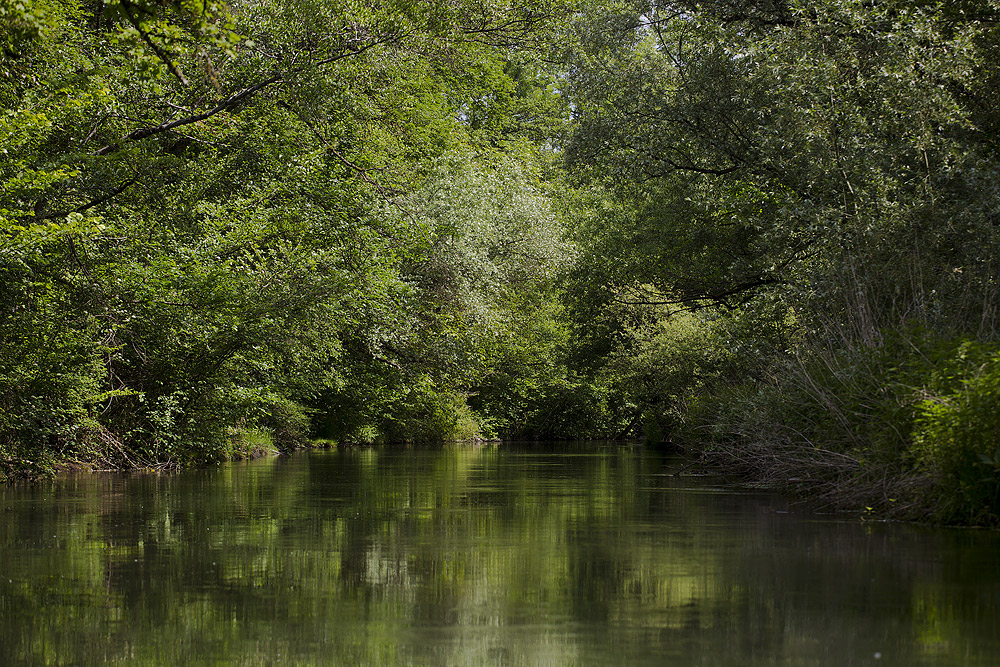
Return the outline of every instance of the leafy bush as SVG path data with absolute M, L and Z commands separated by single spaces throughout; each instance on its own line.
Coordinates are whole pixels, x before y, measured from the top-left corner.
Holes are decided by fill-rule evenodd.
M 304 407 L 293 401 L 280 397 L 275 397 L 266 407 L 266 413 L 262 421 L 263 425 L 272 436 L 274 444 L 281 450 L 286 451 L 303 446 L 308 443 L 310 428 L 310 418 Z
M 396 406 L 391 417 L 387 420 L 382 428 L 383 435 L 391 442 L 411 441 L 416 442 L 434 442 L 478 439 L 481 435 L 477 418 L 467 405 L 464 395 L 453 391 L 438 391 L 430 382 L 424 381 L 413 387 L 408 397 Z
M 708 455 L 738 475 L 783 487 L 809 486 L 809 493 L 840 507 L 867 507 L 903 517 L 962 523 L 996 523 L 1000 517 L 1000 371 L 1000 350 L 997 345 L 941 336 L 919 327 L 884 334 L 880 345 L 832 348 L 800 348 L 798 355 L 772 363 L 761 381 L 742 381 L 697 397 L 686 406 L 684 435 L 689 441 L 708 448 Z
M 920 401 L 914 432 L 914 453 L 917 459 L 935 478 L 935 491 L 940 501 L 934 515 L 940 520 L 996 524 L 1000 519 L 1000 353 L 995 345 L 961 344 L 952 364 L 937 378 L 943 389 Z

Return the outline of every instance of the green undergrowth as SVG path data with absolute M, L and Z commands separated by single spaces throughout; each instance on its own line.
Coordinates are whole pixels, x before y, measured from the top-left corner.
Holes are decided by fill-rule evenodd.
M 736 384 L 691 402 L 678 435 L 688 446 L 704 451 L 706 460 L 742 479 L 800 492 L 833 509 L 859 509 L 887 517 L 955 524 L 999 525 L 1000 517 L 1000 345 L 939 336 L 918 330 L 886 336 L 879 344 L 844 350 L 812 350 L 771 369 L 763 380 Z

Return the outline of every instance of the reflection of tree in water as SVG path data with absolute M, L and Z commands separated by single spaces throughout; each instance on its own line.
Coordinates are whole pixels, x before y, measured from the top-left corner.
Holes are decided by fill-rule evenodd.
M 285 656 L 371 664 L 554 664 L 689 661 L 712 650 L 713 664 L 791 664 L 801 657 L 870 656 L 876 651 L 945 665 L 961 646 L 975 665 L 977 645 L 988 655 L 998 616 L 990 576 L 995 536 L 802 519 L 774 513 L 775 500 L 760 494 L 719 493 L 704 483 L 672 475 L 671 461 L 643 450 L 582 448 L 567 456 L 538 448 L 455 447 L 431 451 L 360 450 L 318 453 L 164 477 L 98 477 L 60 481 L 48 491 L 5 489 L 0 517 L 0 602 L 5 610 L 0 662 L 44 662 L 46 655 L 77 662 L 163 660 L 195 653 L 207 661 Z

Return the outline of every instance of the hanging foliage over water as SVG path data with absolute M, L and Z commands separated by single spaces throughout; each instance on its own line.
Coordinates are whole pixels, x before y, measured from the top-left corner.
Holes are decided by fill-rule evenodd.
M 659 388 L 643 400 L 655 415 L 669 414 L 674 439 L 714 443 L 713 455 L 757 479 L 807 487 L 834 502 L 873 506 L 883 511 L 949 520 L 996 522 L 1000 516 L 992 422 L 984 418 L 990 399 L 989 367 L 1000 332 L 997 320 L 997 152 L 995 143 L 998 39 L 996 3 L 855 2 L 834 0 L 816 3 L 661 2 L 640 6 L 603 3 L 601 12 L 576 24 L 582 47 L 574 53 L 569 78 L 580 123 L 566 154 L 576 175 L 595 189 L 600 204 L 584 225 L 575 299 L 580 317 L 616 322 L 613 358 L 635 360 L 626 373 L 637 378 L 681 378 L 676 389 Z M 690 310 L 702 333 L 695 350 L 680 338 L 663 349 L 663 317 L 675 310 Z M 677 355 L 696 369 L 682 377 Z M 649 355 L 659 359 L 662 370 L 650 370 Z
M 296 446 L 317 435 L 343 442 L 495 437 L 645 437 L 699 450 L 755 479 L 794 486 L 796 479 L 833 501 L 953 521 L 999 521 L 992 368 L 997 354 L 997 129 L 999 6 L 987 0 L 940 5 L 914 0 L 884 2 L 537 0 L 530 2 L 183 2 L 38 0 L 0 3 L 0 451 L 3 475 L 36 474 L 66 460 L 115 467 L 195 463 Z
M 542 294 L 567 251 L 543 193 L 542 152 L 527 137 L 562 121 L 562 108 L 531 56 L 561 9 L 558 3 L 511 4 L 459 2 L 89 3 L 42 1 L 4 6 L 5 25 L 0 134 L 0 222 L 3 226 L 0 291 L 0 445 L 9 475 L 34 471 L 73 458 L 112 466 L 194 462 L 238 455 L 260 445 L 294 446 L 309 437 L 313 412 L 338 422 L 337 434 L 352 438 L 439 437 L 476 434 L 479 426 L 463 404 L 469 388 L 497 366 L 483 355 L 504 356 L 511 342 L 494 331 L 494 323 L 509 331 L 521 300 L 542 304 L 553 297 L 513 294 L 515 280 Z M 479 197 L 495 197 L 474 223 L 450 224 L 459 213 L 446 210 Z M 457 168 L 455 182 L 446 184 L 442 164 L 457 154 L 485 166 Z M 438 270 L 462 279 L 447 284 L 432 274 Z M 463 193 L 441 197 L 433 191 L 445 185 Z

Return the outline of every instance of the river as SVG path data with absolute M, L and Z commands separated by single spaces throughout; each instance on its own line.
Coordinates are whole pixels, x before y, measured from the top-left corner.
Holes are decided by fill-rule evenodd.
M 0 488 L 0 660 L 1 664 L 328 665 L 907 665 L 1000 665 L 1000 533 L 870 522 L 857 515 L 817 515 L 768 492 L 727 490 L 711 479 L 682 475 L 679 461 L 639 446 L 559 444 L 314 451 L 175 474 L 74 474 L 36 485 Z

